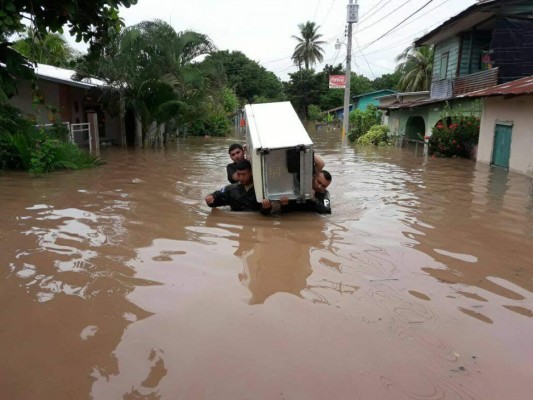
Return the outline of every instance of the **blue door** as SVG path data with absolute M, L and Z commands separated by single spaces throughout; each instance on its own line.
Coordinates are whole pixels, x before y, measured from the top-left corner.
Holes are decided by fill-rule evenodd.
M 492 165 L 508 169 L 509 165 L 511 143 L 512 131 L 512 125 L 506 125 L 496 124 L 493 148 Z

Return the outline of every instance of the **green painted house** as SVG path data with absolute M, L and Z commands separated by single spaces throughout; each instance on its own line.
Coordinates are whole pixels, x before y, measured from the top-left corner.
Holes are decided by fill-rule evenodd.
M 390 95 L 396 93 L 396 91 L 389 89 L 385 89 L 376 91 L 362 94 L 354 96 L 352 96 L 353 106 L 354 104 L 354 109 L 358 109 L 362 111 L 366 110 L 370 104 L 377 106 L 379 105 L 379 97 Z

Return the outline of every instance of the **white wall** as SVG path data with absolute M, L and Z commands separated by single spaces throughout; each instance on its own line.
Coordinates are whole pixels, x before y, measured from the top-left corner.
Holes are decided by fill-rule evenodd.
M 477 162 L 490 163 L 492 158 L 492 154 L 495 126 L 498 121 L 513 122 L 509 167 L 511 171 L 533 176 L 533 95 L 526 95 L 507 99 L 501 96 L 486 98 L 484 102 L 480 130 L 480 135 L 478 147 Z

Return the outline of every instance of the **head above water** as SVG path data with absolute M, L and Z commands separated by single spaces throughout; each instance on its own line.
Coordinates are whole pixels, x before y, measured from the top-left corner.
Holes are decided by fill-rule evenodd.
M 232 161 L 236 163 L 242 160 L 244 160 L 244 155 L 245 155 L 244 151 L 243 146 L 237 143 L 234 143 L 230 145 L 228 152 Z
M 322 172 L 317 173 L 313 179 L 313 183 L 312 187 L 315 192 L 321 192 L 321 193 L 325 192 L 327 188 L 330 184 L 332 180 L 332 176 L 331 175 L 328 171 L 324 170 L 320 171 Z
M 243 185 L 248 185 L 252 183 L 253 183 L 253 179 L 251 163 L 247 160 L 243 160 L 238 162 L 236 166 L 237 172 L 237 178 L 240 184 Z

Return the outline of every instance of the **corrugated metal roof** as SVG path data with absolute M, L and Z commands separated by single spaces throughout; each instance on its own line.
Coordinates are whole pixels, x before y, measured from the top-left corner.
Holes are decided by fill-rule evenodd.
M 463 95 L 457 96 L 457 98 L 478 98 L 495 96 L 516 95 L 520 95 L 533 94 L 533 76 L 528 77 L 502 84 L 489 88 L 467 93 Z
M 93 78 L 86 78 L 81 81 L 77 81 L 71 78 L 75 75 L 75 71 L 44 64 L 38 64 L 35 68 L 35 72 L 37 76 L 43 79 L 66 84 L 79 87 L 85 88 L 89 88 L 107 86 L 106 82 Z
M 442 99 L 419 99 L 414 101 L 406 102 L 395 102 L 389 105 L 378 106 L 378 109 L 387 110 L 392 110 L 409 109 L 433 104 L 437 103 L 441 103 L 451 99 L 444 100 Z
M 359 98 L 361 97 L 373 95 L 379 93 L 387 92 L 392 94 L 397 92 L 391 89 L 381 89 L 383 90 L 379 90 L 371 92 L 364 93 L 352 96 L 350 97 L 353 99 Z

